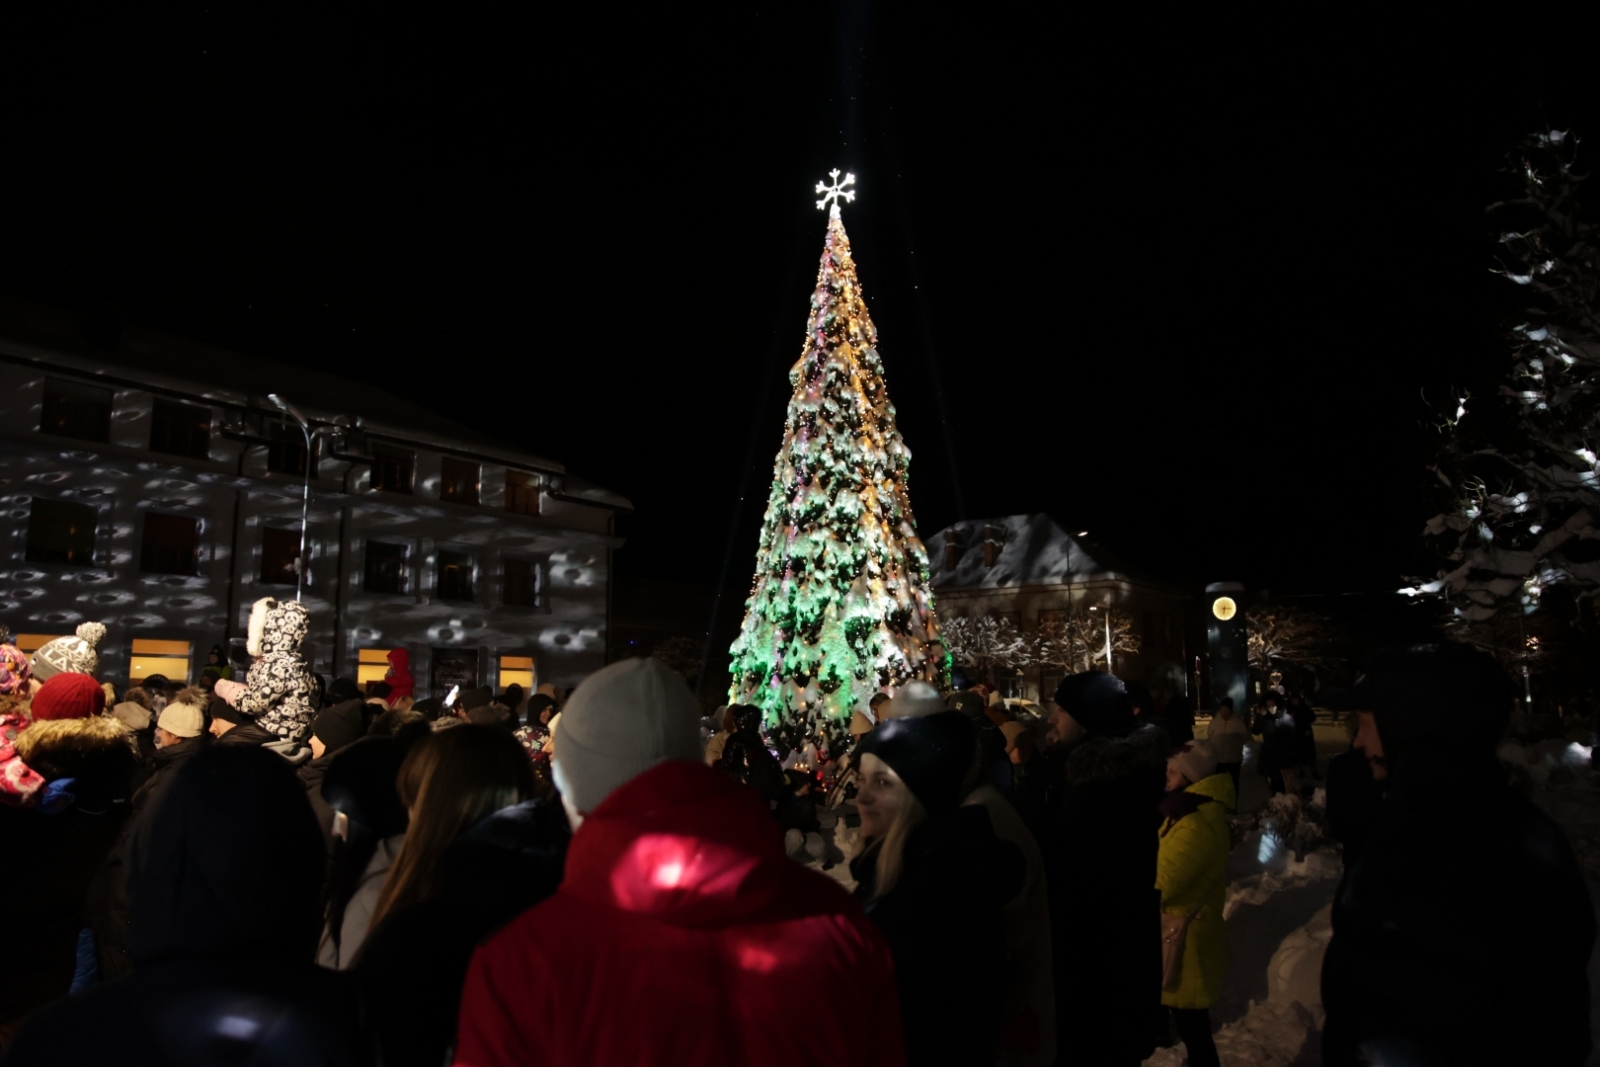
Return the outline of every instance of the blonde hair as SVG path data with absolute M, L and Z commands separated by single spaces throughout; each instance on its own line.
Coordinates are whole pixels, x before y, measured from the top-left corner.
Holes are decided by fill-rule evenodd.
M 395 786 L 410 815 L 409 828 L 374 909 L 370 925 L 375 930 L 387 915 L 432 898 L 439 891 L 444 853 L 460 834 L 492 813 L 535 796 L 536 785 L 531 762 L 522 746 L 504 731 L 468 725 L 435 733 L 416 742 L 402 764 Z
M 407 695 L 400 698 L 395 702 L 391 710 L 399 712 L 411 711 L 416 701 L 413 696 Z
M 881 899 L 893 891 L 903 873 L 905 848 L 911 832 L 927 818 L 927 810 L 902 780 L 901 784 L 905 791 L 904 804 L 897 813 L 888 830 L 876 845 L 874 888 L 872 900 Z

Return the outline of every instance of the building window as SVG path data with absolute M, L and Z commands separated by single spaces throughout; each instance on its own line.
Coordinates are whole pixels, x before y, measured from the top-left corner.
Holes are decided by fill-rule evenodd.
M 193 649 L 191 643 L 185 641 L 142 639 L 133 639 L 129 664 L 129 683 L 137 684 L 154 675 L 160 675 L 168 680 L 187 684 L 190 680 Z
M 502 690 L 513 684 L 520 685 L 525 694 L 531 694 L 535 687 L 534 662 L 532 656 L 508 655 L 498 656 L 498 682 Z
M 192 458 L 208 458 L 211 412 L 208 408 L 156 399 L 153 408 L 150 447 L 153 452 Z
M 366 541 L 363 591 L 370 593 L 401 595 L 407 592 L 407 546 L 403 544 Z
M 25 557 L 27 561 L 91 566 L 93 561 L 97 516 L 96 508 L 88 505 L 59 500 L 33 498 L 30 506 Z
M 303 477 L 306 473 L 308 457 L 304 434 L 298 426 L 281 421 L 268 422 L 267 468 L 269 472 Z
M 410 494 L 413 490 L 414 453 L 374 447 L 372 451 L 373 456 L 370 485 L 373 490 Z
M 78 439 L 100 442 L 108 442 L 113 392 L 108 388 L 60 379 L 46 378 L 40 428 L 41 432 Z
M 197 570 L 199 542 L 199 520 L 194 518 L 145 512 L 140 564 L 141 570 L 147 573 L 194 575 Z
M 382 681 L 390 668 L 387 657 L 391 650 L 386 648 L 362 648 L 358 653 L 357 684 L 364 694 L 369 683 L 377 681 Z
M 448 647 L 430 649 L 431 671 L 431 696 L 445 698 L 453 687 L 459 687 L 462 692 L 478 687 L 479 650 L 475 648 Z
M 528 473 L 508 470 L 506 476 L 505 506 L 508 512 L 525 515 L 538 515 L 540 511 L 540 490 L 537 476 Z
M 542 560 L 511 557 L 503 557 L 502 603 L 509 606 L 543 607 L 545 565 Z
M 43 634 L 29 634 L 25 633 L 16 635 L 13 644 L 21 651 L 31 655 L 44 645 L 61 637 L 73 635 Z
M 297 585 L 296 561 L 300 550 L 300 530 L 264 526 L 262 535 L 260 581 L 264 584 Z
M 474 601 L 473 584 L 473 561 L 470 553 L 440 549 L 437 553 L 437 578 L 436 593 L 439 600 Z
M 480 465 L 470 461 L 447 456 L 442 461 L 439 499 L 476 507 L 479 503 Z

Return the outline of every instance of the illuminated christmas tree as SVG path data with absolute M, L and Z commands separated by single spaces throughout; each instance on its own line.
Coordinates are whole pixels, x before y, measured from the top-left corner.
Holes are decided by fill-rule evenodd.
M 790 373 L 792 394 L 761 535 L 753 581 L 741 633 L 733 644 L 731 702 L 760 705 L 768 725 L 845 720 L 876 692 L 916 679 L 942 682 L 946 666 L 933 607 L 926 550 L 917 535 L 907 486 L 910 454 L 897 429 L 876 345 L 877 336 L 861 292 L 837 201 L 854 201 L 853 176 L 832 171 L 832 185 L 817 184 L 818 207 L 831 210 L 802 353 Z

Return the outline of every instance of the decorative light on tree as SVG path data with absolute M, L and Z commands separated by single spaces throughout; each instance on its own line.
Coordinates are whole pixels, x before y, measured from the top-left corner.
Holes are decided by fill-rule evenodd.
M 763 707 L 768 724 L 817 719 L 845 719 L 874 693 L 918 678 L 942 682 L 946 664 L 939 648 L 926 551 L 916 532 L 908 491 L 909 451 L 899 434 L 884 380 L 875 329 L 863 300 L 838 201 L 853 202 L 855 177 L 834 169 L 831 184 L 817 183 L 818 209 L 831 209 L 802 352 L 790 373 L 792 393 L 759 544 L 754 577 L 741 632 L 733 644 L 730 701 Z

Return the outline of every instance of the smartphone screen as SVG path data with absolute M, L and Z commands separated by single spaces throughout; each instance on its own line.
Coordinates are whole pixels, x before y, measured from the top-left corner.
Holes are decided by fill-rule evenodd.
M 460 689 L 459 684 L 452 687 L 444 701 L 446 707 L 452 706 L 458 697 Z

